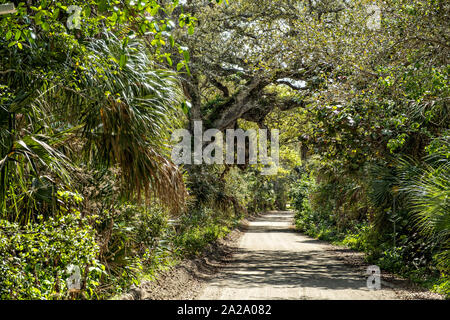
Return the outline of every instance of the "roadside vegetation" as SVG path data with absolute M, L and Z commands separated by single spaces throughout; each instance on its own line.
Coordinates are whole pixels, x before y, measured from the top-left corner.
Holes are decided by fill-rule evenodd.
M 449 14 L 449 5 L 439 1 L 389 1 L 391 11 L 384 10 L 383 30 L 374 34 L 379 47 L 364 47 L 367 58 L 363 73 L 345 72 L 341 76 L 346 77 L 346 99 L 331 106 L 327 100 L 304 117 L 315 128 L 305 133 L 306 142 L 311 140 L 309 161 L 303 166 L 300 177 L 291 194 L 296 213 L 297 228 L 314 237 L 342 244 L 366 253 L 369 262 L 380 266 L 382 270 L 388 270 L 409 278 L 447 296 L 450 294 L 450 237 L 449 179 L 450 175 L 449 87 L 448 41 L 440 30 L 449 29 L 438 21 Z
M 15 3 L 16 13 L 0 14 L 0 299 L 102 299 L 118 296 L 145 278 L 154 278 L 160 271 L 188 257 L 199 255 L 208 244 L 226 235 L 248 214 L 274 209 L 295 208 L 297 228 L 311 236 L 339 243 L 367 253 L 367 259 L 385 269 L 407 276 L 443 294 L 450 295 L 450 251 L 449 164 L 450 153 L 448 65 L 449 52 L 448 25 L 450 6 L 446 1 L 434 0 L 340 1 L 244 0 L 177 0 L 3 1 Z M 171 133 L 180 128 L 193 132 L 193 121 L 203 121 L 204 129 L 280 129 L 280 165 L 277 176 L 261 176 L 261 165 L 175 165 L 171 158 Z M 82 288 L 70 291 L 66 280 L 75 274 L 71 266 L 78 266 Z M 377 23 L 367 6 L 376 4 L 382 12 Z M 77 14 L 68 8 L 77 5 Z

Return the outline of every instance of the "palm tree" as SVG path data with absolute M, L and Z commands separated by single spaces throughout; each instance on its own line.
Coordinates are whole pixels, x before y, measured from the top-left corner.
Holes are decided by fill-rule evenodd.
M 441 252 L 437 255 L 438 263 L 438 267 L 446 273 L 450 273 L 450 160 L 449 156 L 450 146 L 449 136 L 439 139 L 443 147 L 440 152 L 437 152 L 426 158 L 427 165 L 417 180 L 406 188 L 411 195 L 415 217 L 418 226 L 423 233 L 435 239 L 440 244 Z
M 167 137 L 174 126 L 181 95 L 176 75 L 170 71 L 157 69 L 144 44 L 138 40 L 131 41 L 124 49 L 121 40 L 109 32 L 105 32 L 102 39 L 87 39 L 84 45 L 72 50 L 72 55 L 67 57 L 67 47 L 61 47 L 57 53 L 32 48 L 24 54 L 16 49 L 1 46 L 1 55 L 9 59 L 2 59 L 2 69 L 11 71 L 1 73 L 0 120 L 0 202 L 2 217 L 24 222 L 28 221 L 33 212 L 51 208 L 55 205 L 56 185 L 63 189 L 72 189 L 70 172 L 77 166 L 96 167 L 119 167 L 123 195 L 127 198 L 148 199 L 156 197 L 173 209 L 179 208 L 183 203 L 185 192 L 182 176 L 176 166 L 168 159 Z M 47 54 L 49 59 L 41 59 Z

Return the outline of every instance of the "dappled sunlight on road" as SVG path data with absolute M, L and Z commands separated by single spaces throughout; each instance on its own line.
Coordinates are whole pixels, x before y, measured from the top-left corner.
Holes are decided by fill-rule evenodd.
M 248 230 L 242 238 L 239 244 L 239 248 L 232 261 L 224 267 L 218 275 L 212 280 L 198 299 L 300 299 L 397 299 L 395 292 L 388 288 L 376 291 L 369 290 L 366 286 L 366 276 L 347 265 L 333 252 L 328 250 L 328 245 L 295 232 L 293 225 L 293 212 L 268 212 L 249 224 Z

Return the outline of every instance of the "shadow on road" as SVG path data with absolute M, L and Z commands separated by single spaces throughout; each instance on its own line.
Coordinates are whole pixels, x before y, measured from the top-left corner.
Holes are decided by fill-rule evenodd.
M 216 280 L 219 284 L 223 280 L 228 285 L 250 287 L 258 287 L 262 285 L 268 285 L 288 287 L 316 287 L 324 289 L 361 289 L 366 287 L 366 282 L 364 276 L 353 273 L 350 267 L 347 267 L 341 263 L 333 264 L 334 259 L 330 258 L 330 254 L 324 251 L 311 251 L 305 252 L 279 251 L 265 250 L 256 252 L 252 251 L 240 250 L 233 262 L 223 268 L 222 273 Z

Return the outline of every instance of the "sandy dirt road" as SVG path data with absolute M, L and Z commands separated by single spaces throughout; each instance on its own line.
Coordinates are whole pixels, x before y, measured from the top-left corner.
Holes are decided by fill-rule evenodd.
M 201 299 L 225 300 L 288 299 L 304 300 L 309 299 L 362 299 L 366 300 L 379 299 L 397 299 L 401 298 L 390 287 L 383 285 L 381 290 L 368 290 L 366 283 L 367 276 L 362 272 L 346 264 L 334 253 L 328 249 L 329 245 L 320 241 L 315 240 L 295 232 L 293 226 L 293 212 L 269 212 L 249 223 L 249 228 L 240 240 L 237 251 L 230 263 L 224 266 L 218 274 L 208 282 L 205 288 L 196 298 Z

